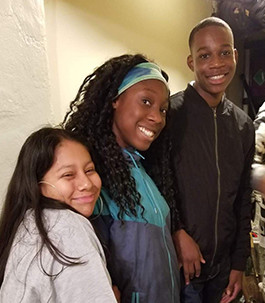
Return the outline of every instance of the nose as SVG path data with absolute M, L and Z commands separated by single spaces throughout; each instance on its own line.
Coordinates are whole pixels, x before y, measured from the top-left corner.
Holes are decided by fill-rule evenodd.
M 150 111 L 148 117 L 149 120 L 154 122 L 158 124 L 163 123 L 164 121 L 164 117 L 162 115 L 162 111 L 161 113 L 160 109 L 153 109 L 151 110 Z
M 222 57 L 223 56 L 215 55 L 213 57 L 212 55 L 211 65 L 209 65 L 213 68 L 218 68 L 224 65 L 224 61 Z
M 88 176 L 84 173 L 83 175 L 79 177 L 77 185 L 77 187 L 79 191 L 88 190 L 92 188 L 93 186 L 93 184 Z

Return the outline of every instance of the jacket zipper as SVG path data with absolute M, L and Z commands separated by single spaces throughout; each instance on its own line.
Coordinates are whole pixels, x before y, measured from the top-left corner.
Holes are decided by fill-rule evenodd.
M 158 210 L 162 224 L 162 229 L 163 239 L 167 254 L 168 258 L 168 262 L 170 271 L 171 279 L 172 298 L 172 302 L 174 302 L 174 294 L 175 288 L 173 274 L 173 270 L 172 265 L 170 252 L 168 246 L 166 242 L 165 228 L 165 224 L 161 210 L 159 207 L 156 207 Z M 155 206 L 156 204 L 155 199 L 151 190 L 149 186 L 143 177 L 142 178 L 148 193 L 150 199 Z M 141 175 L 142 176 L 141 172 L 139 170 L 139 172 Z
M 217 124 L 217 117 L 216 108 L 213 109 L 214 117 L 214 121 L 215 141 L 215 155 L 216 159 L 217 177 L 217 202 L 216 206 L 215 223 L 214 229 L 215 233 L 215 242 L 214 251 L 211 263 L 211 266 L 213 266 L 213 264 L 216 254 L 218 242 L 218 220 L 220 201 L 220 191 L 221 193 L 220 184 L 220 169 L 219 165 L 218 148 L 218 143 Z
M 156 203 L 152 191 L 143 176 L 135 160 L 131 154 L 130 152 L 125 149 L 124 150 L 130 157 L 134 165 L 134 166 L 140 175 L 143 183 L 146 189 L 146 192 L 151 202 L 155 213 L 159 213 L 160 219 L 161 220 L 163 239 L 166 250 L 168 256 L 168 260 L 171 278 L 172 294 L 172 302 L 174 302 L 174 294 L 175 288 L 173 274 L 173 270 L 171 260 L 171 258 L 168 246 L 166 242 L 165 227 L 163 216 L 161 210 Z M 141 154 L 136 151 L 134 151 L 137 155 L 144 159 L 144 158 Z

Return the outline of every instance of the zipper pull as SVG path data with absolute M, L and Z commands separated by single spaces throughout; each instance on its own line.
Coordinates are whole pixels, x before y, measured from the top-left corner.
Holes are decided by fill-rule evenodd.
M 215 120 L 217 116 L 216 110 L 216 107 L 212 108 L 214 115 Z

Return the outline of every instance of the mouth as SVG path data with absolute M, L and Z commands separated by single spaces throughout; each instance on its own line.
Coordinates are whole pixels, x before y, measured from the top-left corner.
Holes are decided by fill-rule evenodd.
M 222 75 L 218 75 L 209 77 L 210 79 L 217 80 L 224 78 L 225 76 L 223 73 Z
M 212 75 L 206 77 L 212 82 L 217 84 L 222 83 L 225 79 L 228 73 L 222 73 L 224 74 Z
M 80 196 L 73 198 L 74 201 L 79 204 L 93 203 L 96 199 L 95 200 L 95 195 L 93 194 L 90 195 Z
M 153 139 L 155 136 L 155 132 L 148 129 L 144 127 L 140 126 L 139 129 L 141 133 L 142 133 L 147 137 L 151 139 Z

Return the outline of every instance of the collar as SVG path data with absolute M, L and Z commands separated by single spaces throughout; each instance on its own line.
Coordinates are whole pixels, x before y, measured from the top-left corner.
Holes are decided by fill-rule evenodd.
M 141 159 L 145 159 L 137 150 L 132 147 L 127 147 L 129 148 L 122 148 L 122 152 L 124 156 L 126 161 L 130 164 L 132 164 L 136 167 L 138 167 L 138 163 L 139 164 Z

